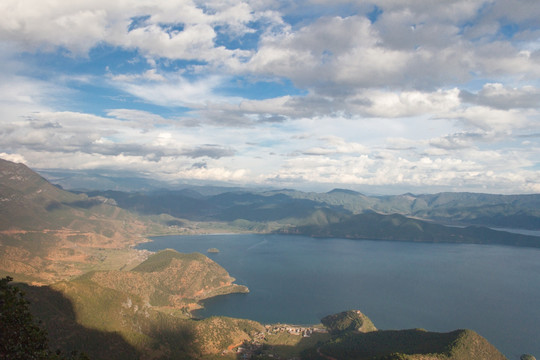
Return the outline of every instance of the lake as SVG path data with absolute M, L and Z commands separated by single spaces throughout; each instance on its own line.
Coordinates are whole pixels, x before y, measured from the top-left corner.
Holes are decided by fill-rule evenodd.
M 318 239 L 301 236 L 245 234 L 235 235 L 168 236 L 158 237 L 138 247 L 154 251 L 170 248 L 183 252 L 201 252 L 220 264 L 236 279 L 236 283 L 248 286 L 251 293 L 227 295 L 207 300 L 204 309 L 195 314 L 201 317 L 220 315 L 250 319 L 265 323 L 317 324 L 323 316 L 356 308 L 366 314 L 379 329 L 397 329 L 422 328 L 432 331 L 449 331 L 462 328 L 473 329 L 486 338 L 510 359 L 518 359 L 520 354 L 527 353 L 540 357 L 540 249 L 499 246 L 458 244 L 440 244 L 340 239 Z M 220 253 L 207 253 L 208 248 L 218 248 Z

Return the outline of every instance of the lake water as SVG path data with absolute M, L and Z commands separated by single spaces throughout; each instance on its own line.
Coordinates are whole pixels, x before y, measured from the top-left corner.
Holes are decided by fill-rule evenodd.
M 379 329 L 424 328 L 431 331 L 449 331 L 461 328 L 473 329 L 489 340 L 510 359 L 518 359 L 520 354 L 529 353 L 540 357 L 540 249 L 484 245 L 438 244 L 338 239 L 316 239 L 299 235 L 235 235 L 163 236 L 138 247 L 154 251 L 170 248 L 183 252 L 200 252 L 207 255 L 225 268 L 238 283 L 249 287 L 250 294 L 236 294 L 218 297 L 205 302 L 205 309 L 196 314 L 202 317 L 221 315 L 250 319 L 265 323 L 317 324 L 325 315 L 356 308 L 367 315 Z M 220 249 L 220 253 L 210 254 L 205 251 L 214 247 Z

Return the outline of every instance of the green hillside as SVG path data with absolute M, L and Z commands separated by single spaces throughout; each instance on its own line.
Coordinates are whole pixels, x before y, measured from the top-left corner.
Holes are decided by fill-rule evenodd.
M 249 290 L 244 286 L 233 284 L 234 280 L 222 267 L 204 255 L 196 253 L 190 254 L 182 254 L 172 250 L 163 250 L 151 256 L 145 261 L 130 271 L 93 271 L 81 276 L 79 280 L 91 281 L 107 288 L 138 296 L 146 303 L 152 306 L 171 306 L 182 309 L 186 312 L 191 308 L 198 307 L 197 302 L 210 297 L 232 293 L 245 293 Z
M 332 333 L 338 334 L 346 332 L 364 332 L 377 331 L 377 329 L 368 317 L 357 310 L 352 310 L 330 315 L 329 315 L 321 319 L 321 323 Z
M 95 359 L 173 358 L 192 359 L 202 358 L 224 351 L 230 346 L 248 341 L 264 328 L 254 321 L 218 317 L 201 320 L 193 320 L 189 311 L 199 306 L 198 301 L 214 296 L 237 292 L 246 292 L 247 288 L 236 284 L 224 269 L 202 254 L 182 254 L 172 250 L 165 250 L 151 256 L 132 271 L 93 271 L 71 281 L 63 281 L 47 287 L 25 287 L 32 303 L 32 309 L 37 318 L 42 319 L 50 335 L 54 345 L 66 351 L 80 349 Z
M 174 260 L 178 260 L 187 262 L 194 261 L 205 261 L 205 256 L 201 254 L 197 253 L 188 254 L 180 253 L 175 250 L 171 249 L 167 249 L 151 255 L 143 262 L 131 270 L 137 272 L 150 273 L 163 271 L 167 269 L 171 264 Z
M 85 278 L 67 282 L 62 282 L 50 287 L 24 287 L 31 301 L 33 312 L 37 318 L 42 319 L 51 339 L 51 346 L 59 348 L 66 352 L 76 349 L 84 352 L 94 359 L 235 359 L 240 358 L 263 359 L 279 358 L 286 359 L 313 359 L 404 360 L 503 360 L 507 359 L 482 337 L 472 330 L 458 330 L 447 333 L 439 333 L 422 330 L 377 330 L 369 318 L 358 311 L 349 311 L 325 317 L 322 322 L 331 334 L 322 333 L 319 327 L 308 327 L 313 331 L 307 338 L 298 335 L 289 329 L 306 329 L 292 325 L 263 325 L 254 321 L 221 317 L 213 317 L 202 320 L 195 320 L 184 316 L 172 307 L 157 307 L 147 303 L 141 296 L 109 288 L 100 283 Z
M 307 349 L 302 352 L 302 359 L 318 360 L 329 359 L 352 360 L 506 360 L 503 355 L 485 339 L 473 331 L 469 330 L 458 330 L 446 333 L 431 332 L 421 329 L 399 330 L 377 330 L 367 316 L 356 310 L 352 310 L 324 317 L 321 321 L 333 336 L 329 339 L 320 343 L 315 347 Z
M 333 358 L 343 360 L 448 360 L 502 360 L 507 359 L 486 340 L 472 330 L 458 330 L 447 333 L 438 333 L 415 329 L 413 330 L 389 330 L 364 333 L 350 332 L 335 338 L 324 344 L 319 348 L 319 352 L 313 352 L 305 356 L 306 359 L 316 359 Z
M 76 349 L 89 355 L 91 359 L 201 359 L 210 358 L 233 345 L 250 340 L 264 328 L 258 323 L 248 320 L 224 318 L 211 318 L 198 321 L 178 315 L 172 308 L 167 311 L 149 305 L 139 297 L 109 288 L 88 280 L 76 280 L 56 284 L 50 287 L 24 287 L 31 302 L 32 311 L 38 319 L 43 320 L 43 324 L 49 334 L 51 347 L 61 349 L 66 352 Z

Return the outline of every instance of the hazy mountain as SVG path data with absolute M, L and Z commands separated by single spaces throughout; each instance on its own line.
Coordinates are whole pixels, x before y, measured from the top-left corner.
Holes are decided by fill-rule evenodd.
M 475 226 L 461 227 L 453 227 L 409 218 L 399 214 L 385 215 L 372 212 L 348 216 L 334 222 L 322 225 L 308 225 L 285 228 L 278 231 L 282 233 L 305 235 L 319 237 L 361 239 L 425 242 L 469 243 L 478 244 L 493 244 L 534 247 L 540 247 L 540 237 L 497 231 L 484 227 Z
M 58 185 L 67 190 L 74 191 L 107 191 L 142 192 L 164 190 L 169 190 L 176 191 L 186 189 L 192 189 L 204 195 L 216 195 L 224 192 L 237 191 L 261 191 L 268 190 L 268 187 L 241 187 L 221 182 L 211 181 L 201 181 L 197 183 L 193 182 L 188 183 L 179 181 L 164 181 L 153 178 L 151 174 L 142 175 L 137 173 L 129 173 L 112 170 L 66 170 L 34 169 L 50 182 Z
M 206 196 L 201 188 L 177 191 L 166 190 L 132 193 L 104 191 L 87 192 L 89 196 L 102 196 L 114 199 L 121 207 L 145 214 L 157 214 L 164 213 L 191 220 L 204 220 L 231 221 L 240 219 L 255 222 L 265 222 L 274 221 L 284 224 L 294 224 L 305 223 L 304 219 L 311 217 L 317 210 L 324 209 L 337 213 L 354 215 L 369 212 L 376 212 L 382 214 L 397 214 L 446 224 L 463 226 L 472 225 L 535 230 L 540 228 L 540 194 L 520 195 L 501 195 L 466 193 L 449 193 L 414 195 L 410 194 L 375 197 L 344 189 L 336 189 L 326 193 L 303 192 L 289 189 L 266 191 L 243 191 L 232 190 Z

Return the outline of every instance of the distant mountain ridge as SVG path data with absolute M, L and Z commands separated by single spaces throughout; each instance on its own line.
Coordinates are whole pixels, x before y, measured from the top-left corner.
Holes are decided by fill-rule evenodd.
M 247 190 L 223 192 L 213 195 L 204 195 L 194 189 L 176 191 L 170 190 L 131 193 L 108 191 L 87 191 L 88 196 L 102 196 L 114 199 L 120 207 L 146 214 L 165 213 L 190 220 L 205 221 L 214 220 L 229 221 L 240 219 L 257 222 L 266 221 L 276 221 L 284 223 L 309 217 L 316 209 L 326 209 L 339 213 L 354 215 L 372 211 L 383 214 L 399 214 L 420 219 L 455 225 L 477 225 L 493 227 L 540 230 L 540 194 L 520 195 L 501 195 L 470 193 L 447 193 L 414 195 L 410 194 L 391 196 L 367 196 L 351 190 L 335 189 L 326 193 L 308 193 L 289 189 L 251 192 Z
M 540 195 L 498 195 L 467 193 L 444 193 L 428 195 L 407 194 L 396 196 L 370 197 L 354 191 L 338 189 L 325 193 L 306 193 L 288 189 L 261 192 L 235 191 L 205 196 L 193 190 L 185 191 L 164 191 L 144 193 L 104 192 L 88 192 L 89 197 L 101 196 L 113 199 L 120 207 L 146 215 L 168 214 L 176 218 L 199 222 L 212 221 L 225 222 L 244 230 L 298 234 L 319 237 L 335 237 L 363 239 L 488 244 L 540 247 L 540 238 L 489 229 L 488 227 L 540 230 Z
M 289 198 L 292 204 L 295 200 L 307 200 L 315 202 L 319 206 L 342 210 L 354 214 L 371 211 L 387 214 L 397 213 L 403 215 L 455 225 L 478 225 L 494 227 L 540 230 L 540 194 L 516 195 L 505 195 L 459 192 L 445 192 L 434 194 L 407 194 L 386 196 L 369 196 L 353 190 L 338 188 L 325 193 L 305 192 L 289 189 L 266 190 L 259 188 L 193 185 L 171 184 L 137 176 L 126 177 L 115 174 L 108 176 L 89 172 L 43 171 L 42 173 L 52 182 L 67 188 L 82 190 L 90 194 L 104 194 L 114 192 L 127 194 L 145 194 L 145 199 L 131 199 L 131 204 L 127 205 L 147 213 L 157 211 L 152 199 L 158 193 L 164 199 L 167 195 L 197 207 L 191 213 L 187 205 L 161 206 L 161 211 L 177 216 L 181 215 L 189 219 L 207 219 L 225 210 L 214 202 L 214 196 L 226 193 L 260 195 L 265 197 L 281 194 Z M 250 207 L 257 210 L 256 204 L 248 199 L 243 205 L 247 213 Z M 244 220 L 257 221 L 253 216 Z M 238 212 L 244 210 L 237 207 Z
M 278 233 L 305 235 L 316 237 L 381 240 L 446 243 L 491 244 L 532 247 L 540 248 L 540 237 L 525 235 L 493 230 L 485 227 L 474 226 L 464 227 L 452 227 L 405 217 L 399 214 L 385 215 L 372 212 L 350 216 L 337 222 L 321 225 L 307 225 L 281 229 Z

